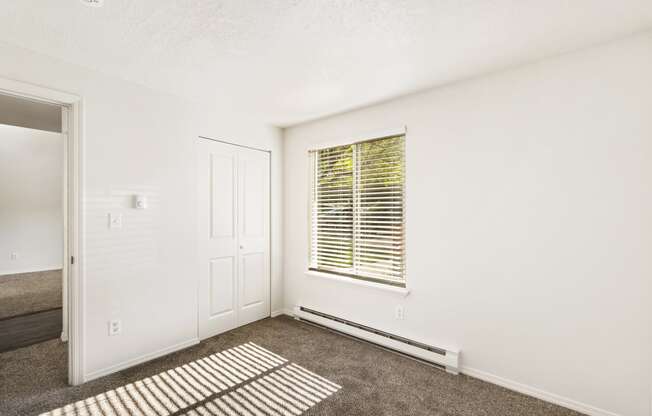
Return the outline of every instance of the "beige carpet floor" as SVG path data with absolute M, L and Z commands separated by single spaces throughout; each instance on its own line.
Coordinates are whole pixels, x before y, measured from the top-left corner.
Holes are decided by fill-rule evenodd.
M 66 386 L 66 347 L 60 341 L 54 340 L 0 354 L 0 414 L 4 416 L 25 416 L 36 415 L 99 394 L 245 343 L 253 343 L 341 386 L 340 390 L 305 411 L 301 416 L 352 415 L 397 416 L 578 416 L 578 413 L 463 375 L 457 376 L 359 341 L 352 339 L 283 316 L 253 323 L 206 340 L 195 346 L 76 387 Z M 200 414 L 220 415 L 209 411 Z M 182 411 L 173 415 L 186 414 Z
M 62 271 L 59 270 L 37 272 L 5 275 L 0 276 L 0 319 L 22 315 L 62 307 Z

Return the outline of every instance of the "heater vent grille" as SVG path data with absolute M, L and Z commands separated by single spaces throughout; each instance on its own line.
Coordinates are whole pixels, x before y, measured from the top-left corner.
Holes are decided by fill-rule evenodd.
M 457 374 L 458 370 L 458 361 L 459 351 L 429 345 L 361 324 L 303 306 L 296 306 L 295 311 L 295 317 L 317 325 L 338 331 L 348 335 L 368 341 L 389 349 L 446 369 L 446 371 Z
M 390 339 L 400 342 L 445 356 L 448 352 L 446 350 L 418 342 L 396 335 L 360 324 L 341 318 L 330 315 L 304 307 L 300 307 L 301 310 L 308 313 L 319 316 L 353 327 Z

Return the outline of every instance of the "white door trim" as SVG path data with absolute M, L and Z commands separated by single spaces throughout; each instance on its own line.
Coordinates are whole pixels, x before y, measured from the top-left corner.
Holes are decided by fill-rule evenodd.
M 67 310 L 64 314 L 68 318 L 64 325 L 64 334 L 68 339 L 68 380 L 70 384 L 77 385 L 84 382 L 84 341 L 83 332 L 84 306 L 83 241 L 82 201 L 83 191 L 83 154 L 82 150 L 83 136 L 83 99 L 77 95 L 23 82 L 0 77 L 0 93 L 58 105 L 67 109 L 67 117 L 62 126 L 64 137 L 66 137 L 64 161 L 65 169 L 66 196 L 64 206 L 64 221 L 67 225 L 64 235 L 64 273 L 67 277 Z M 73 257 L 75 264 L 70 264 Z

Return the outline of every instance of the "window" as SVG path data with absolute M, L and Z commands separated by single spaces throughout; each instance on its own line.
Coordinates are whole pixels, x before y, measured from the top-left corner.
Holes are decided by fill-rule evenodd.
M 400 135 L 312 151 L 311 239 L 310 270 L 320 271 L 405 287 L 404 240 L 404 135 Z

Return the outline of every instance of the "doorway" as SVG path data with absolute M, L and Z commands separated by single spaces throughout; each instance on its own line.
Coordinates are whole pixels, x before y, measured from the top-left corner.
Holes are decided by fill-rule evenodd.
M 0 103 L 2 107 L 0 125 L 3 131 L 4 145 L 3 155 L 12 158 L 4 165 L 11 165 L 13 172 L 9 182 L 4 175 L 2 191 L 16 202 L 15 207 L 4 200 L 5 222 L 2 227 L 11 232 L 6 245 L 0 247 L 1 255 L 7 259 L 3 273 L 11 285 L 0 289 L 12 300 L 4 303 L 7 314 L 14 314 L 0 330 L 8 333 L 1 336 L 9 345 L 7 354 L 30 348 L 46 349 L 42 340 L 53 345 L 62 374 L 66 374 L 69 385 L 83 383 L 81 320 L 82 312 L 80 266 L 80 141 L 80 126 L 81 98 L 75 95 L 16 81 L 0 78 Z
M 198 244 L 200 260 L 199 283 L 199 339 L 205 339 L 235 328 L 270 316 L 270 152 L 199 137 L 197 158 L 198 166 Z
M 0 353 L 59 338 L 64 338 L 63 317 L 64 289 L 66 276 L 64 272 L 64 183 L 64 135 L 62 131 L 62 111 L 59 106 L 0 94 L 0 194 Z M 60 348 L 51 342 L 52 348 Z

